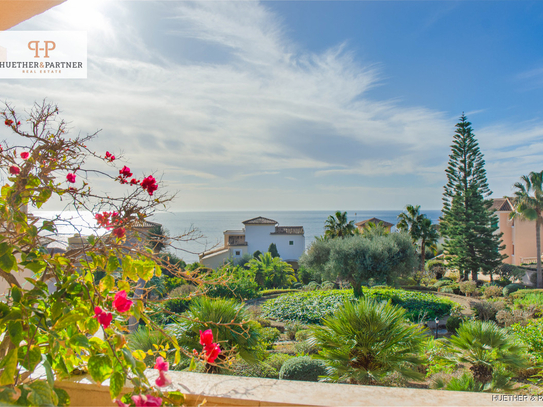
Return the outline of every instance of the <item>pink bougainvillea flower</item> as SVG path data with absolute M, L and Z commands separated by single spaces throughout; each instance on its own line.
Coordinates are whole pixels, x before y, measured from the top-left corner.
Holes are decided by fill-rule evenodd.
M 124 166 L 119 172 L 120 176 L 126 178 L 131 177 L 133 175 L 129 168 L 126 166 Z
M 18 175 L 20 172 L 21 171 L 19 167 L 14 165 L 11 165 L 9 169 L 10 174 L 14 175 Z
M 112 234 L 116 237 L 120 239 L 124 238 L 126 233 L 126 229 L 124 227 L 121 227 L 113 229 Z
M 157 186 L 156 180 L 153 176 L 149 176 L 145 178 L 144 178 L 141 183 L 142 188 L 148 192 L 150 196 L 152 196 L 154 191 L 158 190 L 158 184 Z
M 140 183 L 140 181 L 134 178 L 132 178 L 130 182 L 131 185 L 136 185 Z
M 167 372 L 169 368 L 169 363 L 166 361 L 165 361 L 163 357 L 159 356 L 156 360 L 156 362 L 154 368 L 158 370 L 163 372 Z
M 210 346 L 213 342 L 213 334 L 211 329 L 209 329 L 202 332 L 201 330 L 199 331 L 200 337 L 200 344 L 205 347 L 208 346 Z
M 96 318 L 101 325 L 105 328 L 108 328 L 111 323 L 112 319 L 112 313 L 108 313 L 102 310 L 102 308 L 97 306 L 94 310 L 95 314 L 94 318 Z
M 76 181 L 76 175 L 72 173 L 68 173 L 66 177 L 67 181 L 71 183 L 75 183 Z
M 115 156 L 113 155 L 108 151 L 106 151 L 106 156 L 105 154 L 106 159 L 107 159 L 111 162 L 115 160 Z
M 221 352 L 220 346 L 216 343 L 212 343 L 211 346 L 208 346 L 204 347 L 206 354 L 207 361 L 210 363 L 213 363 Z
M 118 312 L 123 313 L 129 311 L 133 303 L 131 300 L 127 299 L 127 295 L 126 291 L 123 290 L 116 293 L 114 298 L 113 305 L 113 306 Z
M 136 407 L 160 407 L 162 403 L 162 399 L 158 397 L 141 395 L 137 395 L 131 397 Z
M 27 160 L 29 158 L 30 154 L 27 152 L 22 152 L 20 155 L 20 156 L 23 160 Z
M 120 407 L 129 407 L 129 405 L 125 403 L 124 404 L 121 400 L 115 399 L 114 402 Z
M 164 387 L 170 385 L 172 382 L 170 378 L 166 376 L 164 372 L 163 371 L 159 371 L 159 376 L 156 380 L 155 382 L 156 386 L 160 387 Z

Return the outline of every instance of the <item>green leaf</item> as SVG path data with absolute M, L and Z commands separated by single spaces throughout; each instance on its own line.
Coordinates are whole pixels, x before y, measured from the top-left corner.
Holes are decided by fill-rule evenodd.
M 38 273 L 44 270 L 47 266 L 47 264 L 43 261 L 33 261 L 35 262 L 30 262 L 25 264 L 25 267 L 29 269 L 35 273 Z
M 7 243 L 3 242 L 1 243 L 0 244 L 0 256 L 1 256 L 8 252 L 8 251 L 11 252 L 11 248 Z
M 131 291 L 130 288 L 130 284 L 126 281 L 125 281 L 122 280 L 117 282 L 118 291 L 123 291 L 123 290 L 127 292 L 127 293 Z
M 56 234 L 57 231 L 56 227 L 53 221 L 44 221 L 42 227 L 43 230 L 46 230 Z
M 155 268 L 155 275 L 156 277 L 160 277 L 162 274 L 162 270 L 160 266 L 158 265 L 156 265 Z
M 36 366 L 41 360 L 41 352 L 39 346 L 32 346 L 29 351 L 26 345 L 19 348 L 18 354 L 18 358 L 21 365 L 26 369 L 32 372 Z
M 19 303 L 22 297 L 22 292 L 20 288 L 16 286 L 12 286 L 11 292 L 11 296 L 14 302 L 15 303 Z
M 70 338 L 69 343 L 75 346 L 87 348 L 91 347 L 90 346 L 88 339 L 85 335 L 80 333 L 75 335 Z
M 107 291 L 106 292 L 112 291 L 115 286 L 115 281 L 114 277 L 110 275 L 107 275 L 101 279 L 99 284 L 99 288 L 101 292 Z
M 133 357 L 139 360 L 144 360 L 146 356 L 145 352 L 144 352 L 141 350 L 134 350 L 132 353 Z
M 20 393 L 21 392 L 13 388 L 5 387 L 0 391 L 0 405 L 3 406 L 8 406 L 17 405 L 17 400 L 19 397 Z
M 196 362 L 194 358 L 191 358 L 191 361 L 189 367 L 189 371 L 194 371 L 196 368 L 197 367 Z
M 91 376 L 96 382 L 101 383 L 111 375 L 112 370 L 110 357 L 107 355 L 94 355 L 89 358 L 88 365 L 88 370 Z
M 171 402 L 173 404 L 176 406 L 179 406 L 183 404 L 185 400 L 185 398 L 184 394 L 178 391 L 171 391 L 173 392 L 169 392 L 167 397 Z
M 17 355 L 18 357 L 18 348 L 12 349 L 2 361 L 1 364 L 4 369 L 0 378 L 0 385 L 10 385 L 15 382 L 16 372 L 18 360 Z
M 120 372 L 116 372 L 111 375 L 110 382 L 110 394 L 112 399 L 115 399 L 121 392 L 124 386 L 126 378 L 124 374 Z
M 122 348 L 122 351 L 124 358 L 129 365 L 134 369 L 136 366 L 136 361 L 133 356 L 129 349 L 125 348 Z
M 54 380 L 55 380 L 51 365 L 50 365 L 49 361 L 45 358 L 44 357 L 43 365 L 46 371 L 47 383 L 48 381 L 49 386 L 53 387 L 54 385 Z
M 86 316 L 80 313 L 72 313 L 74 312 L 67 314 L 64 317 L 60 318 L 54 326 L 55 331 L 56 330 L 61 330 L 71 324 L 79 321 L 86 318 Z
M 69 406 L 70 404 L 70 397 L 68 393 L 63 389 L 57 388 L 53 389 L 56 394 L 58 398 L 58 406 Z
M 108 262 L 106 270 L 110 272 L 112 272 L 116 270 L 120 267 L 120 264 L 118 258 L 115 256 L 110 256 L 108 260 Z
M 154 273 L 154 266 L 151 262 L 146 262 L 142 264 L 138 264 L 136 268 L 138 275 L 142 280 L 148 281 L 153 277 Z
M 24 339 L 23 331 L 23 327 L 21 321 L 11 321 L 8 325 L 8 330 L 12 343 L 18 346 L 20 342 Z
M 16 267 L 17 263 L 14 255 L 9 252 L 8 252 L 1 256 L 0 257 L 0 268 L 5 271 L 8 272 Z
M 181 354 L 180 350 L 177 350 L 175 353 L 174 365 L 178 365 L 180 363 L 181 359 Z
M 32 406 L 54 407 L 53 398 L 53 393 L 51 388 L 46 382 L 42 381 L 35 381 L 29 385 L 31 391 L 28 395 L 28 400 Z

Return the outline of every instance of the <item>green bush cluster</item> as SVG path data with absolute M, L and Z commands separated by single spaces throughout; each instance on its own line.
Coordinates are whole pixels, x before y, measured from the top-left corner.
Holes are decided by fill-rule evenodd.
M 508 285 L 503 288 L 503 295 L 506 297 L 515 292 L 524 288 L 524 286 L 519 284 L 514 283 Z
M 313 291 L 284 295 L 266 302 L 262 305 L 263 317 L 286 321 L 300 321 L 307 324 L 319 323 L 323 317 L 333 314 L 344 302 L 354 300 L 353 290 L 330 290 L 328 291 Z M 400 306 L 406 310 L 406 317 L 411 320 L 417 320 L 421 315 L 426 314 L 427 318 L 431 319 L 449 314 L 451 310 L 456 303 L 446 298 L 437 297 L 433 294 L 395 289 L 388 288 L 363 288 L 364 296 L 382 301 L 390 301 L 394 304 Z
M 289 359 L 283 364 L 279 373 L 279 379 L 286 380 L 311 381 L 315 382 L 318 381 L 319 377 L 327 374 L 326 365 L 324 361 L 313 359 L 307 356 L 302 356 Z

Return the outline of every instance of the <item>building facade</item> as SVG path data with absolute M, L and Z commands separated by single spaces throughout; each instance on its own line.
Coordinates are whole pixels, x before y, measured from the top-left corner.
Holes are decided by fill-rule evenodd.
M 296 263 L 305 250 L 305 239 L 303 226 L 279 226 L 277 221 L 263 217 L 259 217 L 243 221 L 244 228 L 239 230 L 228 230 L 224 232 L 224 242 L 223 247 L 203 253 L 199 255 L 199 262 L 208 267 L 214 269 L 221 266 L 230 259 L 239 259 L 246 254 L 252 254 L 259 250 L 262 253 L 267 252 L 270 244 L 274 243 L 281 258 L 290 263 Z

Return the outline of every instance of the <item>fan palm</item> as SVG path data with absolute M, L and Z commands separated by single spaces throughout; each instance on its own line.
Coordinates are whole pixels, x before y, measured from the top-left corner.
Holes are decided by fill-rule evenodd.
M 427 248 L 435 252 L 437 248 L 437 243 L 439 236 L 438 232 L 432 224 L 432 221 L 423 214 L 420 213 L 420 205 L 407 205 L 405 211 L 398 216 L 399 221 L 397 225 L 398 229 L 408 232 L 414 244 L 420 247 L 420 253 L 421 257 L 420 266 L 420 270 L 424 271 L 426 251 Z
M 507 367 L 520 368 L 527 367 L 528 363 L 524 356 L 526 352 L 526 348 L 522 345 L 504 329 L 500 328 L 492 321 L 483 321 L 475 320 L 464 322 L 457 330 L 457 334 L 453 336 L 449 339 L 448 346 L 455 362 L 468 363 L 472 365 L 470 369 L 475 379 L 481 383 L 489 383 L 492 379 L 494 370 L 501 365 Z
M 354 303 L 347 302 L 334 314 L 324 319 L 322 327 L 316 327 L 312 329 L 309 343 L 322 349 L 317 357 L 326 361 L 329 366 L 329 378 L 335 381 L 347 381 L 357 383 L 369 384 L 374 383 L 387 374 L 396 371 L 406 377 L 414 379 L 421 379 L 421 374 L 414 370 L 413 366 L 421 362 L 418 354 L 425 336 L 423 328 L 408 323 L 405 318 L 405 310 L 398 306 L 383 302 L 379 303 L 371 299 L 361 299 Z
M 543 288 L 543 282 L 541 266 L 541 243 L 540 230 L 543 223 L 542 210 L 543 212 L 543 171 L 539 172 L 532 172 L 527 176 L 521 176 L 522 182 L 518 182 L 513 185 L 517 189 L 514 194 L 518 200 L 513 212 L 509 215 L 511 219 L 517 217 L 536 222 L 536 240 L 537 262 L 537 288 Z
M 179 343 L 187 351 L 191 353 L 193 349 L 201 349 L 199 331 L 211 329 L 214 337 L 224 351 L 219 356 L 219 361 L 223 355 L 233 352 L 238 352 L 241 357 L 248 361 L 254 361 L 259 348 L 259 325 L 254 321 L 250 321 L 241 303 L 228 299 L 214 299 L 206 297 L 199 297 L 191 301 L 188 312 L 183 314 L 183 318 L 180 323 L 168 326 L 169 330 L 176 336 Z
M 325 223 L 325 237 L 330 238 L 342 237 L 351 236 L 355 234 L 356 228 L 353 221 L 347 221 L 347 212 L 336 211 L 335 215 L 330 215 L 327 219 Z
M 263 254 L 257 259 L 253 259 L 248 262 L 249 269 L 255 273 L 255 280 L 258 284 L 267 288 L 277 288 L 289 286 L 296 281 L 294 270 L 290 264 L 281 260 L 279 257 L 272 257 L 272 253 L 268 252 Z

